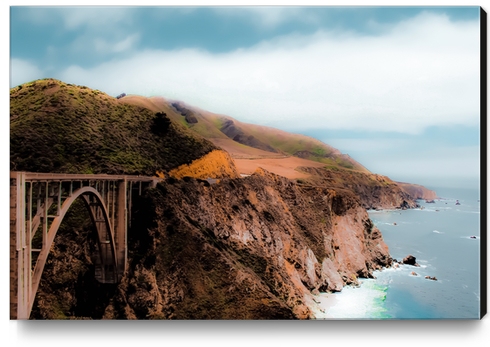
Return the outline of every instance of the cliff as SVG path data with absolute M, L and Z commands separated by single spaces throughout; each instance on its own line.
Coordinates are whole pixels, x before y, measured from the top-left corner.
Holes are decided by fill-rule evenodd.
M 438 199 L 436 192 L 428 189 L 420 185 L 413 184 L 400 182 L 396 182 L 399 186 L 415 199 L 427 199 L 429 200 Z
M 297 169 L 312 176 L 307 179 L 302 179 L 298 182 L 317 186 L 341 188 L 349 190 L 359 197 L 362 206 L 366 209 L 401 209 L 414 208 L 418 206 L 413 196 L 412 196 L 398 184 L 385 176 L 367 173 L 351 170 L 344 170 L 334 167 L 319 168 L 315 167 L 301 167 Z
M 259 169 L 250 177 L 238 179 L 224 179 L 215 184 L 188 177 L 180 181 L 170 177 L 148 192 L 135 206 L 140 206 L 133 214 L 132 228 L 129 235 L 129 267 L 122 282 L 116 287 L 100 292 L 95 311 L 100 315 L 91 318 L 122 319 L 276 319 L 309 318 L 313 291 L 339 291 L 345 284 L 354 283 L 360 277 L 370 277 L 375 269 L 391 265 L 392 259 L 378 229 L 374 227 L 357 197 L 347 190 L 316 187 L 303 187 L 290 180 Z M 74 314 L 83 315 L 83 310 L 78 307 L 81 293 L 91 293 L 102 290 L 87 282 L 90 288 L 80 289 L 82 275 L 66 275 L 66 283 L 47 283 L 41 286 L 39 297 L 51 304 L 42 306 L 37 301 L 35 312 L 41 317 Z M 84 257 L 80 244 L 71 242 L 57 247 L 77 247 L 80 259 Z M 47 271 L 59 265 L 55 260 Z

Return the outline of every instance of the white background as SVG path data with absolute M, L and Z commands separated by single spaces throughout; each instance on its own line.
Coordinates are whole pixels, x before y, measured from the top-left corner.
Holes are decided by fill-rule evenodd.
M 121 346 L 204 346 L 309 346 L 379 345 L 410 346 L 483 346 L 488 344 L 490 333 L 490 320 L 488 316 L 481 321 L 268 321 L 264 322 L 252 321 L 200 321 L 196 322 L 188 321 L 173 322 L 161 321 L 33 321 L 22 322 L 9 321 L 8 290 L 8 235 L 7 231 L 8 209 L 7 177 L 8 173 L 8 126 L 6 113 L 1 127 L 3 143 L 2 160 L 2 199 L 3 251 L 1 310 L 3 319 L 1 323 L 3 346 L 89 346 L 116 345 Z M 355 5 L 440 5 L 471 5 L 482 6 L 485 10 L 490 11 L 489 0 L 478 3 L 468 3 L 449 1 L 403 3 L 399 1 L 379 1 L 367 4 L 360 1 L 309 1 L 300 3 L 285 1 L 250 2 L 224 1 L 187 1 L 171 2 L 167 1 L 134 3 L 127 3 L 123 1 L 102 3 L 109 5 L 251 5 Z M 4 83 L 7 90 L 9 72 L 6 68 L 9 61 L 8 47 L 9 37 L 9 8 L 3 4 L 2 9 L 2 26 L 4 74 Z M 30 2 L 23 3 L 15 2 L 8 5 L 67 5 L 67 1 L 59 2 Z M 85 1 L 79 5 L 102 5 L 97 1 Z M 7 111 L 8 104 L 6 89 L 2 103 Z

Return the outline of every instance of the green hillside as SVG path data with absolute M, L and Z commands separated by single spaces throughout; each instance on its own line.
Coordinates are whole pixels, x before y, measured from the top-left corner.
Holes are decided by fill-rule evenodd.
M 85 87 L 68 84 L 52 79 L 45 79 L 23 84 L 10 90 L 10 169 L 18 171 L 80 173 L 133 174 L 155 175 L 157 171 L 170 170 L 182 164 L 187 164 L 217 148 L 215 145 L 183 126 L 170 121 L 169 117 L 163 112 L 156 112 L 148 108 L 125 103 L 102 92 Z

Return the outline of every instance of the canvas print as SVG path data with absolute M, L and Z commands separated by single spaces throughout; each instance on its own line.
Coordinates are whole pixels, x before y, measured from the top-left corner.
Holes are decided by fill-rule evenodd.
M 55 7 L 11 6 L 10 15 L 10 320 L 66 320 L 70 319 L 117 320 L 202 320 L 479 319 L 484 314 L 481 265 L 485 235 L 481 212 L 481 122 L 481 30 L 487 16 L 480 7 L 336 7 L 321 6 L 205 7 Z

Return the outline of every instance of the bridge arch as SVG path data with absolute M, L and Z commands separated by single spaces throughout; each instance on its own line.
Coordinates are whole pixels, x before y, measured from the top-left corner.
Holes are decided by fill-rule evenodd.
M 38 257 L 32 276 L 32 288 L 30 296 L 28 312 L 31 311 L 49 253 L 59 228 L 66 214 L 71 206 L 78 198 L 82 198 L 89 212 L 91 220 L 94 225 L 97 232 L 97 240 L 100 259 L 104 268 L 109 268 L 112 274 L 102 273 L 103 280 L 108 274 L 111 282 L 117 282 L 118 278 L 117 267 L 116 246 L 114 236 L 114 230 L 111 224 L 107 208 L 104 203 L 104 200 L 98 191 L 93 187 L 87 186 L 74 191 L 71 196 L 64 201 L 58 214 L 53 220 L 49 228 L 46 241 L 46 247 L 43 247 Z
M 83 199 L 97 234 L 97 253 L 95 278 L 102 283 L 116 283 L 120 281 L 127 267 L 127 231 L 130 226 L 133 193 L 141 195 L 143 189 L 154 188 L 161 179 L 157 177 L 126 175 L 38 173 L 10 171 L 10 319 L 29 319 L 30 313 L 49 252 L 61 224 L 70 207 L 78 199 Z M 42 228 L 42 248 L 33 248 L 33 236 L 41 232 Z M 54 215 L 48 215 L 51 206 L 57 206 Z M 34 265 L 33 252 L 38 255 Z

